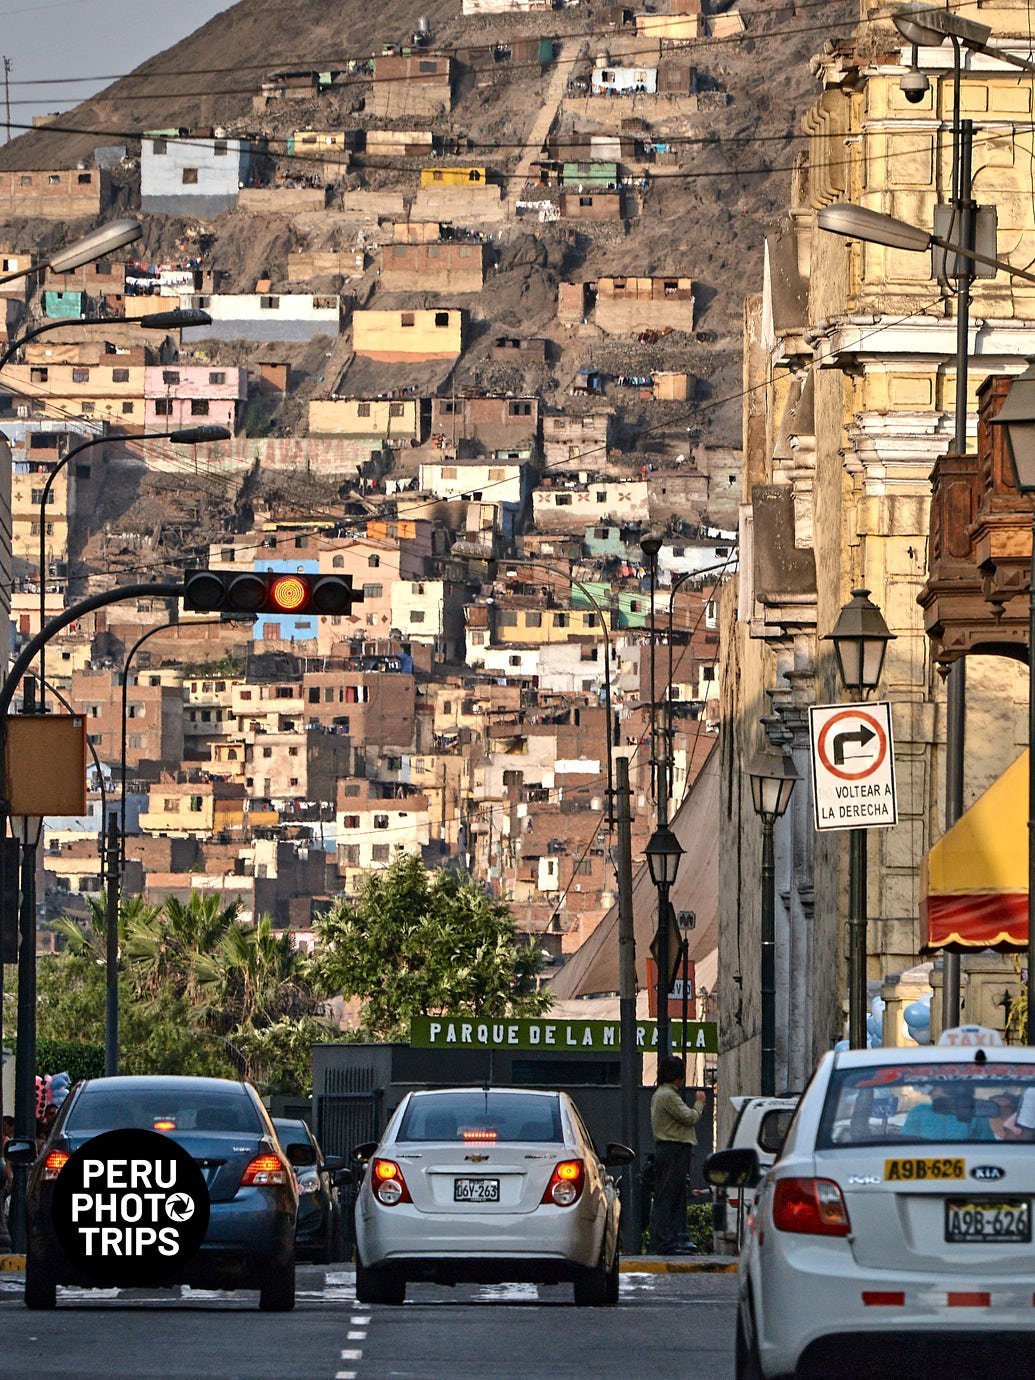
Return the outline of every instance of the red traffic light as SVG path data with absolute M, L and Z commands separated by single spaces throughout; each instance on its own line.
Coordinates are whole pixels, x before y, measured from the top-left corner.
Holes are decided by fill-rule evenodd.
M 353 589 L 351 576 L 290 574 L 271 572 L 239 572 L 202 570 L 188 572 L 184 580 L 183 607 L 188 611 L 247 615 L 265 613 L 334 615 L 350 613 L 353 603 L 363 601 L 363 591 Z

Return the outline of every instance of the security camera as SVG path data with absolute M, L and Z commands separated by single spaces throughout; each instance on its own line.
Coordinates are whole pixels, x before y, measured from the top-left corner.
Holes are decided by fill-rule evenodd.
M 906 73 L 901 79 L 900 88 L 908 102 L 917 104 L 922 101 L 930 89 L 930 82 L 925 73 L 914 69 Z

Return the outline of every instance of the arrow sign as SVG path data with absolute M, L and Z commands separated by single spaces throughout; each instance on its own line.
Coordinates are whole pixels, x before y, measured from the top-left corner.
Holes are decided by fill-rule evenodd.
M 852 742 L 857 742 L 860 746 L 864 746 L 876 738 L 877 734 L 864 723 L 855 731 L 836 734 L 833 739 L 833 760 L 835 765 L 843 765 L 845 760 L 845 745 Z
M 809 709 L 814 807 L 816 830 L 828 830 L 883 827 L 897 824 L 897 804 L 890 704 L 814 706 Z

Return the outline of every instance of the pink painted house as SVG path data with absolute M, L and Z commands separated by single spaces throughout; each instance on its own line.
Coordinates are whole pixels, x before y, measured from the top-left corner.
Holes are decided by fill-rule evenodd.
M 145 425 L 151 431 L 203 425 L 222 425 L 235 432 L 248 395 L 247 370 L 241 367 L 174 364 L 147 366 L 145 372 Z

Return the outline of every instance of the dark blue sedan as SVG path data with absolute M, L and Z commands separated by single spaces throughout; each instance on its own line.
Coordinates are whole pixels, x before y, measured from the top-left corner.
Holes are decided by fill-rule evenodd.
M 202 1171 L 210 1200 L 209 1225 L 199 1252 L 166 1285 L 259 1290 L 262 1310 L 283 1312 L 295 1306 L 295 1230 L 298 1201 L 295 1177 L 270 1119 L 254 1088 L 245 1082 L 193 1077 L 134 1076 L 91 1079 L 77 1085 L 64 1105 L 47 1142 L 30 1173 L 27 1198 L 28 1244 L 25 1301 L 29 1308 L 53 1308 L 58 1283 L 92 1287 L 99 1282 L 74 1264 L 59 1244 L 52 1224 L 51 1195 L 61 1169 L 75 1150 L 102 1132 L 132 1128 L 160 1132 L 184 1147 Z

